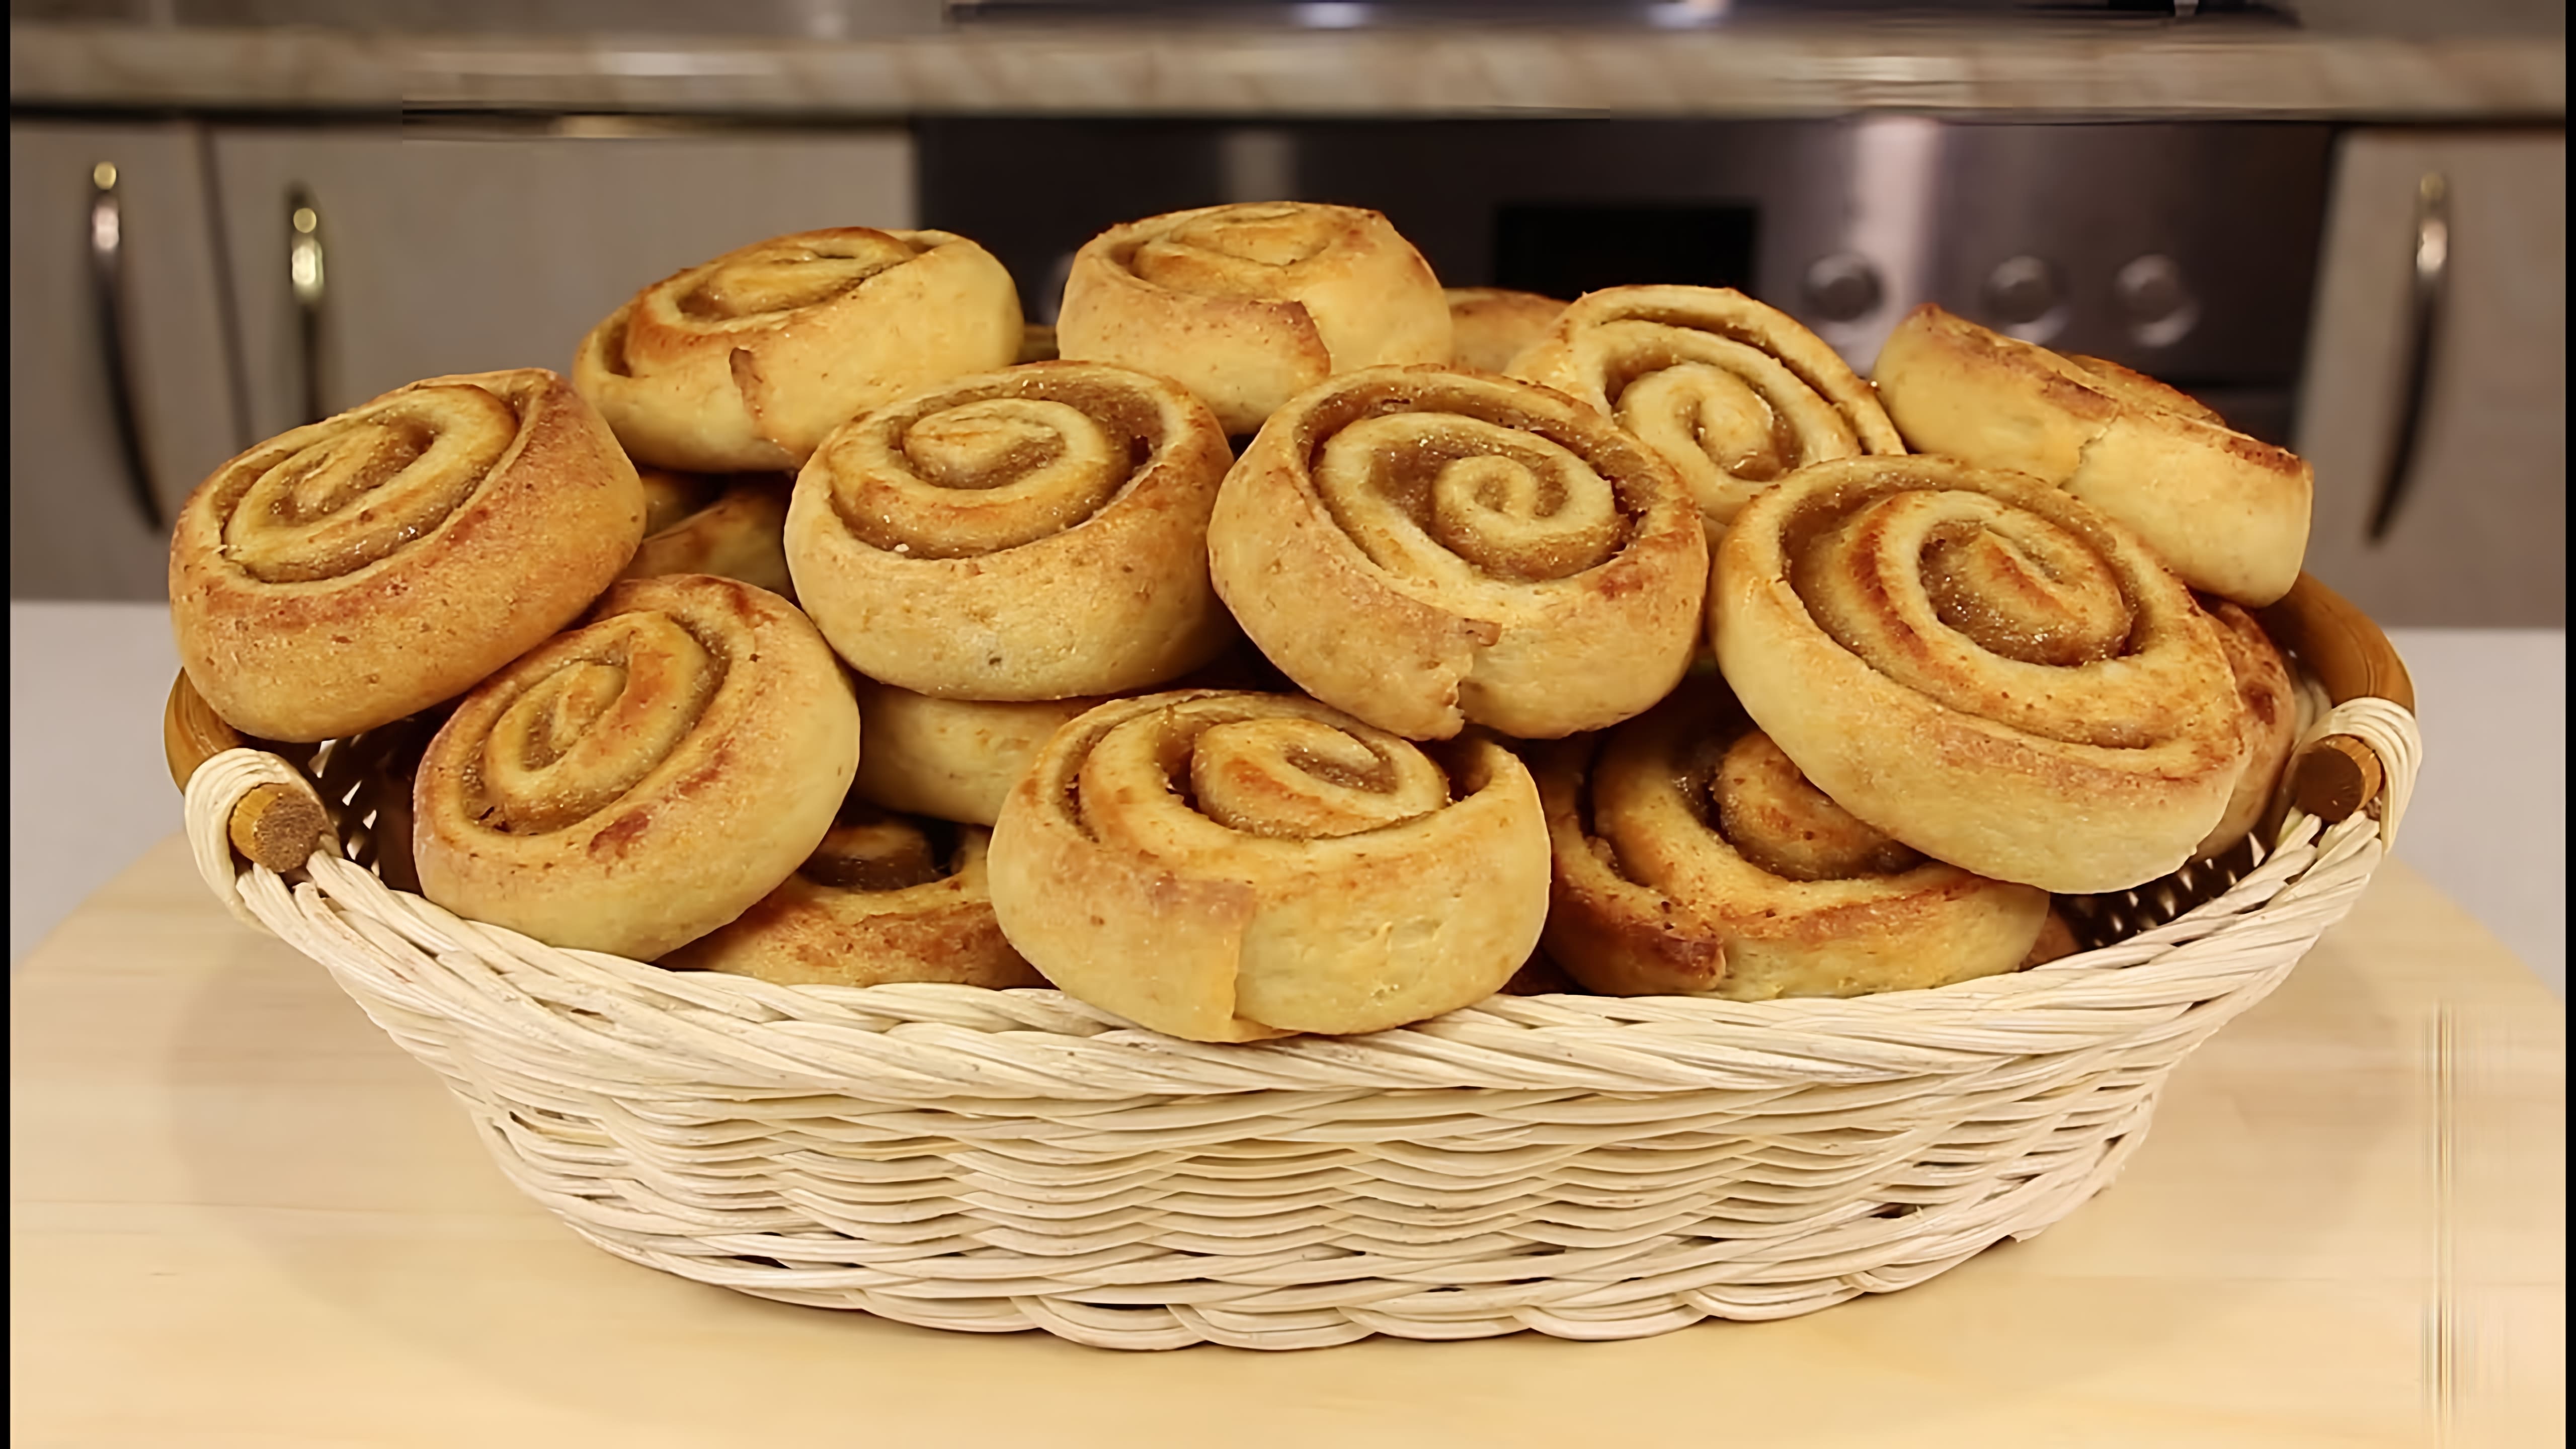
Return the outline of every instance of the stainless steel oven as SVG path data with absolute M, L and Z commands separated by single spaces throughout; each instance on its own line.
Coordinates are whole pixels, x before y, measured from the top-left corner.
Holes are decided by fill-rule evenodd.
M 1451 285 L 1500 285 L 1564 296 L 1611 284 L 1653 281 L 1735 286 L 1801 317 L 1865 372 L 1895 319 L 1926 300 L 2056 348 L 2111 358 L 2194 391 L 2244 429 L 2277 442 L 2290 439 L 2330 176 L 2333 127 L 2298 123 L 2053 124 L 1952 121 L 1892 115 L 1832 120 L 1749 121 L 1534 119 L 1320 121 L 1237 125 L 1215 121 L 931 119 L 917 125 L 922 221 L 982 239 L 1022 278 L 1030 315 L 1050 319 L 1070 251 L 1099 228 L 1133 216 L 1232 199 L 1299 198 L 1369 206 L 1387 213 Z

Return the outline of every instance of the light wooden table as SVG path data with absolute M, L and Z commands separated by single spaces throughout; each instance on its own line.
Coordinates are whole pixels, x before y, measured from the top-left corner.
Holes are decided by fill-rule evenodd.
M 12 981 L 12 1444 L 24 1446 L 762 1446 L 1487 1446 L 1688 1445 L 2279 1449 L 2333 1445 L 2558 1445 L 2564 1433 L 2564 1007 L 2477 925 L 2399 861 L 2273 997 L 2224 1030 L 2174 1078 L 2150 1140 L 2118 1184 L 2039 1240 L 2000 1247 L 1926 1286 L 1781 1323 L 1707 1325 L 1654 1340 L 1589 1346 L 1529 1336 L 1451 1345 L 1387 1342 L 1279 1356 L 1214 1348 L 1123 1356 L 1029 1334 L 979 1339 L 754 1300 L 630 1266 L 584 1245 L 504 1184 L 443 1092 L 301 956 L 232 922 L 206 893 L 175 837 L 153 850 L 71 918 Z

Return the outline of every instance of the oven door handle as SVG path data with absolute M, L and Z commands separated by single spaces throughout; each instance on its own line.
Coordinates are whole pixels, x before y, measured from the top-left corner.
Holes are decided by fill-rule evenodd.
M 2446 176 L 2430 171 L 2420 178 L 2415 203 L 2411 293 L 2404 347 L 2404 382 L 2385 468 L 2370 517 L 2366 538 L 2375 545 L 2385 540 L 2410 489 L 2429 389 L 2433 349 L 2447 295 L 2450 255 L 2450 223 Z
M 321 219 L 318 206 L 308 188 L 299 183 L 289 188 L 287 201 L 289 218 L 288 267 L 290 290 L 296 314 L 296 353 L 299 423 L 314 423 L 328 416 L 323 397 L 323 323 L 326 294 L 326 275 Z
M 103 160 L 92 168 L 93 193 L 88 214 L 88 244 L 95 320 L 104 362 L 112 422 L 129 492 L 144 519 L 156 533 L 169 527 L 152 481 L 141 426 L 129 348 L 122 206 L 116 166 Z

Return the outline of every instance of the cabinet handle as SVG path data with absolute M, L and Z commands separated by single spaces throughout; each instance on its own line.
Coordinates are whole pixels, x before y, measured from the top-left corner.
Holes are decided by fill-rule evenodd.
M 299 183 L 288 192 L 288 275 L 297 317 L 300 422 L 311 423 L 329 415 L 323 400 L 322 365 L 322 325 L 326 281 L 320 213 L 309 190 Z
M 104 357 L 112 419 L 129 491 L 145 520 L 156 533 L 169 527 L 152 483 L 129 363 L 123 256 L 123 218 L 117 166 L 102 160 L 91 169 L 93 191 L 88 220 L 88 244 L 96 324 Z
M 2405 370 L 2401 404 L 2397 412 L 2388 458 L 2368 526 L 2367 538 L 2373 545 L 2385 540 L 2410 487 L 2430 381 L 2433 347 L 2447 291 L 2450 243 L 2447 180 L 2441 172 L 2430 172 L 2420 177 L 2415 205 L 2412 286 L 2405 341 Z

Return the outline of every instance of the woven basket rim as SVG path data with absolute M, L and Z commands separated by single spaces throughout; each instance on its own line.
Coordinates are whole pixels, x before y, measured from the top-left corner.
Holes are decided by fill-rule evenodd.
M 2368 698 L 2330 709 L 2307 732 L 2362 733 L 2389 761 L 2384 808 L 2328 826 L 2293 808 L 2250 873 L 2154 929 L 2041 966 L 1943 986 L 1841 998 L 1801 997 L 1756 1001 L 1684 996 L 1498 995 L 1442 1017 L 1360 1037 L 1300 1036 L 1259 1043 L 1201 1044 L 1160 1035 L 1049 989 L 942 985 L 790 986 L 550 947 L 511 931 L 463 919 L 329 851 L 318 851 L 294 880 L 232 856 L 221 838 L 232 805 L 262 782 L 312 789 L 308 776 L 278 756 L 244 748 L 210 760 L 189 782 L 189 818 L 207 880 L 243 916 L 333 969 L 374 972 L 378 989 L 416 990 L 432 975 L 454 1011 L 519 1038 L 558 1034 L 557 1050 L 632 1057 L 646 1038 L 676 1066 L 724 1063 L 702 1086 L 761 1094 L 842 1090 L 907 1101 L 1037 1097 L 1064 1102 L 1274 1090 L 1355 1092 L 1462 1088 L 1658 1094 L 1800 1082 L 1866 1084 L 1973 1072 L 1998 1060 L 2112 1045 L 2225 995 L 2250 970 L 2243 946 L 2303 928 L 2284 915 L 2306 897 L 2330 895 L 2375 871 L 2416 770 L 2420 744 L 2409 712 Z M 872 1065 L 858 1078 L 827 1066 L 866 1040 Z M 632 1066 L 637 1085 L 675 1090 L 690 1081 Z

